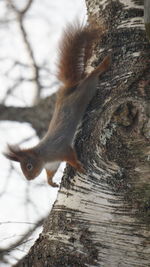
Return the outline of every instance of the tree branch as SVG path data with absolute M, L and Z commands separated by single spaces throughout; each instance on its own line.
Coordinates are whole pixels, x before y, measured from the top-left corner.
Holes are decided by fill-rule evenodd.
M 27 242 L 27 239 L 33 234 L 36 229 L 42 225 L 44 220 L 45 220 L 45 218 L 41 218 L 43 219 L 40 219 L 35 223 L 33 227 L 27 230 L 21 237 L 21 238 L 16 241 L 12 244 L 6 248 L 0 248 L 0 260 L 3 262 L 5 262 L 5 256 L 9 254 L 10 252 L 14 250 L 18 247 L 22 245 L 23 243 Z
M 53 113 L 55 103 L 55 99 L 56 97 L 54 93 L 53 95 L 41 100 L 40 101 L 37 105 L 30 107 L 23 107 L 5 106 L 4 104 L 0 104 L 0 121 L 8 121 L 25 122 L 30 123 L 40 137 L 43 136 L 47 129 Z
M 15 12 L 19 26 L 22 37 L 30 60 L 30 64 L 32 68 L 33 81 L 35 82 L 36 90 L 36 95 L 34 100 L 34 104 L 38 103 L 38 102 L 40 99 L 40 95 L 42 87 L 40 81 L 39 67 L 36 62 L 32 48 L 28 38 L 26 30 L 25 31 L 24 20 L 25 16 L 30 7 L 33 2 L 33 0 L 29 0 L 26 5 L 26 7 L 22 10 L 21 11 L 17 9 L 17 8 L 12 1 L 13 0 L 7 0 L 12 10 Z

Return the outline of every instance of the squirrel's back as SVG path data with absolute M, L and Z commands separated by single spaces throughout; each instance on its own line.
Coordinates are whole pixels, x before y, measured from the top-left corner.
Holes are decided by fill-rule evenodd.
M 71 24 L 67 25 L 66 29 L 63 34 L 59 48 L 59 56 L 58 71 L 57 76 L 60 81 L 63 82 L 64 86 L 63 88 L 69 89 L 74 87 L 84 78 L 85 74 L 85 69 L 87 61 L 89 60 L 92 54 L 92 51 L 93 45 L 102 35 L 104 31 L 104 30 L 103 26 L 96 26 L 93 24 L 88 25 L 84 25 L 78 21 L 73 24 Z

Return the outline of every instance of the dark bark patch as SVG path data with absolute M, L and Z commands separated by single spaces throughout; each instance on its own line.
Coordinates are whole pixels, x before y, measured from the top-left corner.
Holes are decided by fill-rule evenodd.
M 149 162 L 147 156 L 147 146 L 149 142 L 144 137 L 142 133 L 142 129 L 139 129 L 139 123 L 137 117 L 137 107 L 135 107 L 133 103 L 129 102 L 128 104 L 122 105 L 117 109 L 112 118 L 112 120 L 116 125 L 115 133 L 107 140 L 106 147 L 106 154 L 109 161 L 115 161 L 120 167 L 120 171 L 113 176 L 113 179 L 107 181 L 111 185 L 113 190 L 120 193 L 124 197 L 124 201 L 127 201 L 132 210 L 131 212 L 138 220 L 142 220 L 148 227 L 150 220 L 150 191 L 149 180 L 150 176 L 149 173 L 150 169 Z

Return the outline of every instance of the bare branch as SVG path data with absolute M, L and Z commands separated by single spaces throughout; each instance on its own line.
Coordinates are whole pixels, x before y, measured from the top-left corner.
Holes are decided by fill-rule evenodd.
M 4 257 L 9 254 L 9 253 L 17 248 L 24 243 L 28 241 L 27 240 L 33 233 L 36 229 L 42 225 L 44 220 L 45 220 L 45 216 L 44 218 L 38 220 L 31 229 L 27 230 L 18 240 L 6 248 L 0 248 L 0 260 L 4 262 L 5 261 Z
M 13 85 L 14 86 L 12 86 L 9 88 L 8 88 L 6 93 L 2 101 L 1 102 L 3 105 L 10 94 L 11 95 L 14 90 L 20 85 L 22 81 L 20 80 L 16 81 Z
M 31 5 L 34 1 L 32 0 L 28 0 L 28 2 L 27 2 L 25 7 L 21 10 L 18 9 L 14 4 L 12 0 L 7 0 L 8 3 L 11 8 L 17 13 L 19 13 L 23 15 L 28 11 Z
M 6 106 L 2 104 L 0 104 L 0 120 L 3 121 L 7 120 L 10 121 L 24 122 L 28 122 L 31 123 L 31 119 L 32 115 L 31 114 L 32 108 L 28 107 L 27 108 L 21 107 Z
M 26 5 L 22 11 L 20 11 L 23 15 L 28 11 L 33 2 L 33 0 L 29 0 Z
M 31 107 L 21 107 L 7 106 L 3 104 L 0 104 L 0 121 L 5 121 L 5 120 L 9 121 L 24 122 L 30 123 L 40 137 L 45 133 L 47 129 L 53 113 L 55 102 L 56 95 L 54 94 L 42 100 L 36 105 Z M 40 111 L 43 110 L 43 112 Z
M 33 0 L 29 0 L 26 6 L 22 11 L 18 10 L 16 6 L 14 4 L 12 0 L 7 0 L 8 3 L 12 10 L 15 12 L 19 26 L 22 37 L 30 60 L 30 64 L 32 68 L 33 81 L 34 81 L 36 88 L 36 94 L 34 102 L 34 104 L 38 103 L 40 99 L 40 95 L 42 87 L 40 82 L 39 67 L 36 62 L 32 48 L 28 38 L 27 33 L 25 29 L 24 22 L 25 15 L 29 9 L 31 5 L 33 2 Z

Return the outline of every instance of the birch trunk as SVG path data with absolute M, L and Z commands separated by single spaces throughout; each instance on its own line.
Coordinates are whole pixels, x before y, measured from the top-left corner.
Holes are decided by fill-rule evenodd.
M 146 37 L 143 17 L 144 5 L 143 0 L 87 0 L 88 14 L 94 16 L 98 21 L 102 20 L 107 26 L 107 32 L 100 45 L 95 52 L 97 63 L 106 55 L 111 52 L 112 56 L 112 67 L 100 80 L 97 94 L 92 101 L 83 119 L 82 125 L 76 137 L 76 149 L 87 170 L 87 175 L 76 173 L 68 166 L 65 171 L 57 199 L 49 216 L 45 222 L 43 232 L 30 250 L 28 255 L 15 266 L 34 266 L 38 267 L 49 266 L 80 266 L 143 267 L 150 266 L 150 149 L 150 58 L 150 45 Z

